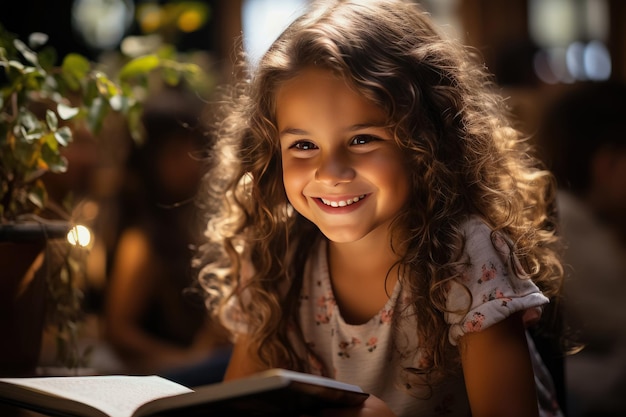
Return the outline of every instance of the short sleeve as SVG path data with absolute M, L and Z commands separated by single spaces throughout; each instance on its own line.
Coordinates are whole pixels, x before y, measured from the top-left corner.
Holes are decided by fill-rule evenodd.
M 471 217 L 464 226 L 466 239 L 463 259 L 465 263 L 460 278 L 452 282 L 448 292 L 446 320 L 450 326 L 449 341 L 456 346 L 460 337 L 466 333 L 479 331 L 499 322 L 519 311 L 528 311 L 536 316 L 541 314 L 541 306 L 549 302 L 539 289 L 525 273 L 519 261 L 511 249 L 512 245 L 509 239 L 500 232 L 494 232 L 479 217 Z M 457 313 L 466 311 L 469 306 L 469 311 L 465 314 Z

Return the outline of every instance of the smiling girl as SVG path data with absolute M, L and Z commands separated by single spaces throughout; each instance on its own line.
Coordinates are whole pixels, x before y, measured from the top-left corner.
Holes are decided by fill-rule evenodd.
M 216 312 L 233 334 L 236 346 L 225 378 L 233 379 L 275 366 L 328 376 L 360 386 L 372 396 L 359 408 L 325 411 L 325 415 L 376 416 L 535 416 L 541 412 L 559 413 L 552 397 L 542 397 L 541 369 L 525 329 L 540 317 L 542 307 L 556 295 L 562 278 L 551 211 L 554 180 L 542 170 L 518 132 L 509 126 L 502 99 L 492 92 L 488 76 L 463 46 L 440 35 L 426 14 L 410 2 L 373 0 L 319 2 L 283 32 L 262 59 L 219 127 L 215 166 L 206 178 L 207 206 L 211 218 L 206 233 L 209 240 L 197 262 L 205 263 L 200 279 Z

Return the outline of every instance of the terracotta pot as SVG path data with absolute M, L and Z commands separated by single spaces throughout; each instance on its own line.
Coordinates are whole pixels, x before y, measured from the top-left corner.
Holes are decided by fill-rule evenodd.
M 47 239 L 64 236 L 68 229 L 68 224 L 55 224 L 51 227 L 39 225 L 0 225 L 0 332 L 3 336 L 0 345 L 0 376 L 35 376 L 41 348 L 45 317 L 46 281 L 43 265 Z
M 0 330 L 5 336 L 0 344 L 0 376 L 22 376 L 33 375 L 36 369 L 41 347 L 44 318 L 45 284 L 45 279 L 43 275 L 37 273 L 43 262 L 45 241 L 36 241 L 22 243 L 0 242 Z

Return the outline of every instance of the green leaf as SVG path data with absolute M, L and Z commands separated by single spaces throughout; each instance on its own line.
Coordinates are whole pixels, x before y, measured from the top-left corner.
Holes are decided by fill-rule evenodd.
M 19 70 L 21 72 L 23 72 L 25 67 L 21 62 L 14 60 L 9 60 L 9 67 L 15 68 Z
M 54 136 L 58 144 L 59 144 L 64 147 L 68 146 L 68 145 L 72 140 L 72 133 L 71 129 L 67 126 L 63 126 L 55 132 L 54 131 Z
M 19 123 L 25 128 L 27 132 L 31 132 L 39 127 L 40 123 L 38 118 L 34 114 L 29 111 L 25 109 L 21 109 L 19 116 Z
M 17 50 L 21 53 L 24 58 L 34 66 L 38 66 L 38 59 L 37 54 L 30 49 L 25 43 L 18 39 L 14 39 L 14 45 Z
M 56 138 L 54 134 L 55 133 L 49 133 L 41 137 L 42 147 L 42 153 L 45 146 L 46 147 L 50 150 L 55 153 L 59 153 L 59 143 Z
M 67 120 L 71 119 L 79 113 L 80 109 L 75 107 L 71 107 L 62 103 L 59 103 L 57 107 L 57 112 L 59 116 L 62 120 Z
M 125 111 L 129 106 L 129 98 L 125 96 L 120 94 L 117 94 L 110 98 L 109 103 L 112 109 L 116 111 L 121 112 Z
M 82 92 L 83 96 L 83 103 L 88 109 L 92 106 L 95 99 L 100 97 L 96 80 L 92 77 L 87 79 Z
M 129 129 L 131 136 L 136 144 L 142 145 L 144 141 L 144 136 L 143 125 L 141 121 L 142 110 L 140 105 L 133 105 L 129 110 L 126 116 Z
M 62 65 L 62 69 L 67 72 L 70 73 L 79 78 L 86 77 L 92 67 L 88 59 L 81 55 L 76 53 L 71 53 L 66 55 L 63 61 Z
M 109 108 L 107 103 L 100 97 L 96 97 L 93 101 L 91 106 L 88 111 L 87 117 L 87 121 L 90 131 L 96 133 L 100 131 L 105 117 L 108 112 Z
M 63 77 L 71 90 L 75 91 L 79 89 L 81 81 L 86 78 L 91 68 L 90 62 L 83 56 L 75 53 L 66 54 L 61 67 Z
M 174 45 L 169 44 L 165 44 L 160 47 L 159 48 L 156 53 L 161 59 L 175 59 L 177 55 L 177 51 Z
M 27 131 L 25 127 L 20 125 L 19 130 L 19 135 L 16 135 L 17 139 L 24 139 L 20 142 L 27 143 L 31 143 L 36 142 L 42 137 L 43 133 L 40 129 L 35 129 L 31 131 Z
M 39 62 L 42 68 L 46 69 L 48 71 L 52 72 L 56 64 L 58 56 L 56 50 L 52 47 L 47 46 L 38 51 L 38 56 Z
M 58 126 L 58 119 L 56 115 L 53 111 L 48 109 L 46 112 L 46 122 L 50 130 L 53 131 L 57 130 Z
M 181 73 L 175 69 L 171 68 L 163 68 L 163 76 L 164 80 L 168 85 L 175 86 L 179 84 L 181 77 Z
M 49 171 L 55 173 L 62 173 L 67 171 L 68 162 L 66 158 L 59 154 L 58 149 L 54 149 L 54 146 L 49 146 L 49 142 L 47 142 L 42 146 L 41 153 L 41 160 L 46 164 Z
M 160 63 L 160 59 L 155 55 L 148 55 L 140 57 L 134 59 L 129 62 L 120 70 L 119 75 L 119 80 L 128 80 L 134 78 L 138 76 L 145 76 L 155 69 L 159 67 Z
M 96 73 L 96 83 L 98 90 L 101 95 L 105 97 L 110 98 L 120 93 L 120 88 L 103 73 Z
M 23 71 L 23 89 L 36 91 L 41 90 L 44 83 L 46 77 L 46 73 L 44 69 L 31 67 L 26 67 Z
M 36 49 L 46 44 L 49 38 L 47 34 L 39 32 L 35 32 L 29 35 L 29 44 L 31 48 Z
M 29 191 L 28 196 L 28 200 L 33 204 L 40 209 L 44 207 L 47 200 L 47 193 L 44 185 L 42 181 L 38 180 L 35 184 Z

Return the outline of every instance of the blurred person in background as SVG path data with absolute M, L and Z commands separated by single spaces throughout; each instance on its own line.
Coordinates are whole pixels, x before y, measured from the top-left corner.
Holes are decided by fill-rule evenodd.
M 547 162 L 556 175 L 559 187 L 558 206 L 562 233 L 567 245 L 565 257 L 567 275 L 564 294 L 566 323 L 583 347 L 582 351 L 568 357 L 565 363 L 569 415 L 573 417 L 626 416 L 626 398 L 623 394 L 626 386 L 626 310 L 622 307 L 626 294 L 626 84 L 617 82 L 585 84 L 561 95 L 550 105 L 541 125 L 540 136 L 547 152 Z
M 202 298 L 190 290 L 193 275 L 191 259 L 194 246 L 203 231 L 194 198 L 204 169 L 197 153 L 209 147 L 200 122 L 204 103 L 193 93 L 183 89 L 164 88 L 146 102 L 142 118 L 146 141 L 134 147 L 128 159 L 126 176 L 119 197 L 118 220 L 118 237 L 110 265 L 109 281 L 104 303 L 105 337 L 129 373 L 156 373 L 189 386 L 194 386 L 220 381 L 230 352 L 225 334 L 217 324 L 209 321 Z

